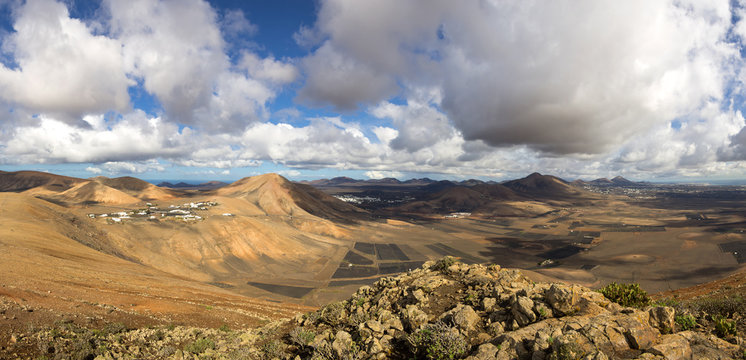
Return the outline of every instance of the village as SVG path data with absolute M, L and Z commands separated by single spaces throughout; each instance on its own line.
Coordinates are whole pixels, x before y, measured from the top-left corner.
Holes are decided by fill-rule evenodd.
M 219 203 L 212 201 L 204 201 L 202 202 L 192 202 L 179 205 L 171 205 L 166 208 L 161 208 L 156 204 L 146 203 L 146 208 L 99 214 L 89 213 L 88 217 L 92 219 L 98 219 L 104 221 L 109 224 L 120 224 L 126 221 L 177 221 L 189 223 L 204 220 L 206 216 L 197 214 L 197 211 L 205 211 L 212 207 L 217 206 Z M 226 213 L 222 216 L 233 216 L 233 214 Z

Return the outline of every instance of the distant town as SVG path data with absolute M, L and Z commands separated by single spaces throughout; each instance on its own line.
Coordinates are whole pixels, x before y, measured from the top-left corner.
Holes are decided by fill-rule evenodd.
M 160 221 L 164 220 L 186 222 L 195 222 L 203 220 L 207 217 L 203 215 L 198 215 L 198 211 L 205 211 L 212 207 L 217 206 L 219 203 L 212 201 L 204 201 L 200 202 L 192 202 L 179 205 L 169 205 L 168 207 L 162 208 L 155 204 L 151 203 L 147 203 L 146 208 L 124 211 L 97 214 L 89 213 L 88 217 L 94 219 L 100 219 L 105 221 L 110 224 L 114 224 L 137 220 Z M 223 216 L 234 216 L 230 213 L 224 213 Z

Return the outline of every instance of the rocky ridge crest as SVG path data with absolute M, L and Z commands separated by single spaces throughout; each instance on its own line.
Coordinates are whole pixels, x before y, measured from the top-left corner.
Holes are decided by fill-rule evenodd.
M 743 358 L 744 349 L 736 337 L 729 342 L 703 331 L 678 331 L 673 307 L 653 306 L 641 309 L 625 307 L 610 301 L 600 293 L 578 285 L 536 283 L 529 280 L 518 270 L 502 268 L 496 265 L 467 265 L 448 258 L 427 262 L 423 267 L 395 277 L 382 278 L 371 286 L 364 286 L 346 300 L 330 304 L 316 311 L 247 331 L 198 331 L 176 328 L 158 337 L 160 342 L 138 347 L 142 357 L 172 359 L 255 359 L 503 359 L 559 360 L 564 359 L 724 359 Z M 114 335 L 121 341 L 152 337 L 153 329 L 142 329 Z M 101 359 L 121 358 L 131 347 L 123 346 L 124 353 L 116 351 L 114 346 L 104 346 L 108 351 L 97 356 Z M 172 347 L 168 353 L 147 352 L 149 347 L 161 352 L 167 345 Z M 203 347 L 193 346 L 201 340 Z

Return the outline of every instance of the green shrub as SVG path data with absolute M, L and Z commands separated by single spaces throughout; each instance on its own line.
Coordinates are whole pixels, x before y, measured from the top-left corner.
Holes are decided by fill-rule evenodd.
M 356 327 L 363 323 L 364 323 L 372 319 L 373 319 L 372 314 L 369 312 L 354 312 L 349 318 L 349 323 Z
M 696 319 L 691 315 L 686 314 L 688 315 L 680 315 L 675 317 L 675 321 L 678 326 L 683 330 L 685 331 L 687 330 L 691 330 L 695 328 L 697 324 Z
M 663 307 L 665 306 L 669 307 L 678 308 L 681 303 L 677 300 L 672 298 L 668 298 L 664 299 L 658 300 L 652 303 L 652 305 L 659 307 Z
M 209 349 L 214 350 L 215 348 L 215 344 L 214 340 L 207 338 L 201 338 L 184 347 L 184 351 L 190 353 L 196 354 L 200 354 L 204 352 Z
M 451 256 L 446 256 L 436 262 L 432 267 L 433 270 L 439 271 L 443 271 L 447 269 L 452 265 L 458 262 L 459 261 L 455 258 Z
M 742 314 L 746 313 L 746 300 L 739 296 L 734 297 L 722 298 L 709 298 L 696 301 L 692 306 L 693 310 L 704 312 L 712 316 L 730 317 L 737 313 Z
M 301 327 L 295 327 L 289 334 L 290 341 L 295 344 L 302 348 L 303 348 L 312 344 L 315 338 L 316 334 L 313 330 L 307 330 Z
M 321 309 L 320 319 L 324 322 L 333 327 L 340 325 L 343 319 L 344 311 L 344 306 L 342 302 L 335 302 L 328 305 Z
M 639 284 L 635 283 L 627 284 L 622 284 L 613 282 L 605 287 L 597 290 L 608 299 L 623 306 L 634 307 L 640 308 L 649 305 L 651 301 L 646 291 L 640 288 Z
M 223 332 L 229 332 L 231 331 L 229 326 L 227 324 L 223 324 L 217 329 Z
M 411 350 L 416 359 L 431 359 L 435 360 L 448 359 L 458 359 L 463 357 L 467 352 L 469 347 L 464 337 L 459 334 L 457 330 L 441 322 L 438 322 L 433 324 L 429 324 L 409 336 L 408 340 L 411 346 Z
M 463 303 L 464 303 L 471 306 L 478 306 L 480 301 L 480 297 L 478 291 L 471 289 L 466 290 L 466 295 L 463 301 Z
M 127 328 L 123 323 L 117 322 L 113 323 L 110 323 L 106 325 L 105 326 L 102 330 L 103 335 L 105 336 L 109 334 L 118 334 L 127 331 Z
M 727 319 L 721 316 L 717 316 L 713 318 L 715 328 L 715 332 L 717 336 L 722 338 L 731 335 L 736 335 L 737 331 L 735 322 Z
M 281 343 L 277 340 L 272 340 L 262 345 L 260 349 L 264 356 L 261 358 L 266 359 L 273 359 L 281 356 L 283 351 Z

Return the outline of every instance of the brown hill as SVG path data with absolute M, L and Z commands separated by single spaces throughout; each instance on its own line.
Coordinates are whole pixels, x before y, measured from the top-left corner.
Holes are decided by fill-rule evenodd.
M 100 176 L 90 179 L 106 186 L 110 187 L 128 194 L 139 199 L 146 201 L 158 201 L 169 200 L 177 197 L 173 191 L 161 188 L 142 180 L 129 176 L 114 178 L 109 178 Z
M 94 181 L 81 183 L 65 191 L 51 197 L 51 199 L 70 204 L 101 204 L 112 205 L 133 204 L 141 201 L 140 199 L 121 191 Z
M 509 188 L 503 185 L 497 184 L 491 184 L 483 183 L 475 185 L 470 188 L 471 189 L 487 196 L 494 200 L 520 200 L 525 198 L 517 194 Z
M 471 187 L 457 186 L 448 187 L 432 195 L 425 200 L 411 202 L 393 209 L 409 213 L 432 214 L 445 214 L 453 212 L 470 212 L 475 215 L 486 216 L 527 216 L 549 211 L 548 207 L 532 202 L 527 202 L 525 197 L 517 194 L 503 185 L 482 183 Z
M 23 193 L 0 193 L 0 220 L 0 246 L 3 256 L 0 266 L 0 313 L 5 314 L 0 323 L 0 345 L 8 345 L 12 334 L 18 334 L 31 325 L 52 324 L 63 318 L 89 326 L 99 326 L 100 321 L 122 322 L 130 326 L 144 326 L 154 324 L 188 324 L 217 327 L 224 323 L 232 328 L 262 323 L 281 317 L 291 316 L 299 310 L 298 306 L 263 301 L 236 294 L 215 286 L 172 275 L 132 261 L 125 255 L 111 246 L 110 234 L 112 227 L 103 227 L 73 209 L 64 208 Z M 15 358 L 6 356 L 0 352 L 0 358 Z M 87 186 L 103 186 L 94 182 Z M 7 308 L 9 304 L 19 308 Z
M 244 199 L 253 205 L 262 213 L 268 215 L 301 216 L 308 215 L 337 220 L 353 220 L 366 212 L 322 192 L 309 185 L 303 184 L 294 184 L 278 174 L 266 174 L 258 176 L 244 178 L 215 191 L 217 195 Z
M 0 192 L 20 192 L 39 187 L 43 187 L 47 190 L 57 192 L 61 192 L 69 189 L 75 185 L 87 181 L 82 179 L 34 171 L 18 171 L 16 172 L 0 172 Z
M 503 183 L 503 185 L 517 193 L 530 198 L 539 199 L 565 199 L 581 197 L 588 194 L 572 186 L 567 182 L 559 178 L 549 175 L 542 175 L 538 173 L 534 173 L 524 178 L 510 181 Z

